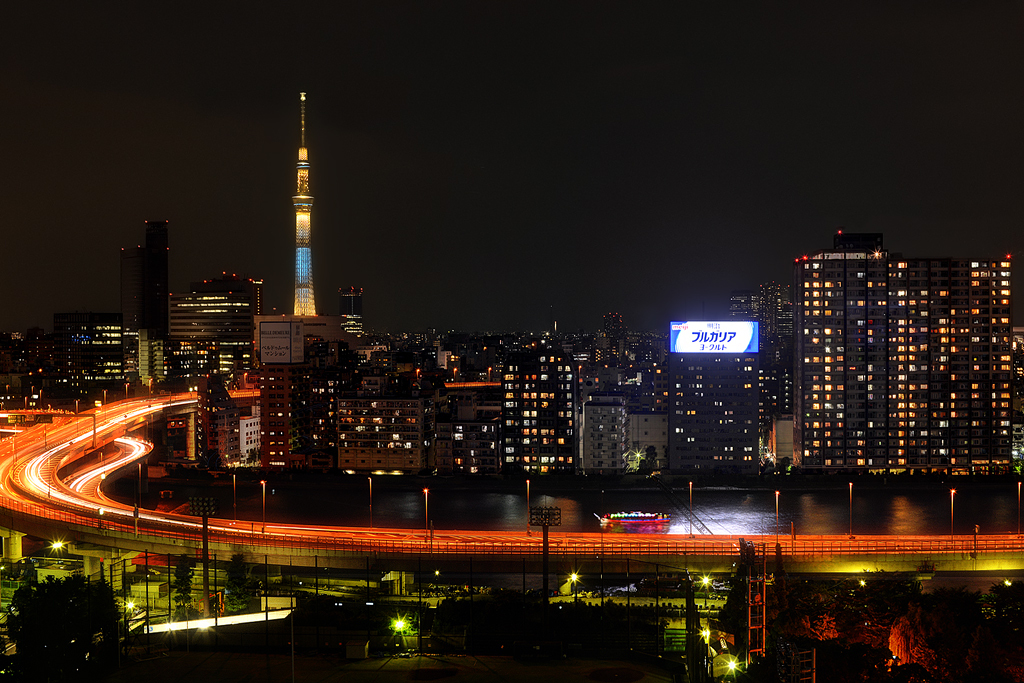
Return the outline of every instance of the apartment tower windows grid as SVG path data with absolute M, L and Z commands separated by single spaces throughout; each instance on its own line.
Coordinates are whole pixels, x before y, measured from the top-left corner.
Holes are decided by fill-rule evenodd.
M 1011 268 L 1009 259 L 907 258 L 884 251 L 879 234 L 839 234 L 835 238 L 834 247 L 795 261 L 795 375 L 794 461 L 806 469 L 832 471 L 1007 472 L 1011 463 Z
M 573 375 L 571 358 L 562 352 L 548 349 L 542 349 L 534 353 L 511 354 L 503 369 L 503 422 L 502 455 L 504 472 L 521 471 L 538 474 L 553 473 L 574 473 L 576 468 L 574 457 L 575 448 Z

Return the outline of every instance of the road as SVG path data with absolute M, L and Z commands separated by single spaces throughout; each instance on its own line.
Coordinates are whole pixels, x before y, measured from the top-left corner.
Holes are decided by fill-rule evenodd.
M 139 509 L 105 497 L 100 486 L 103 477 L 146 456 L 151 445 L 129 433 L 163 410 L 193 406 L 197 400 L 193 393 L 122 400 L 76 415 L 56 415 L 53 424 L 33 426 L 0 443 L 0 506 L 24 514 L 97 529 L 131 529 L 142 535 L 182 540 L 194 545 L 201 526 L 201 519 L 187 515 Z M 424 530 L 282 524 L 274 522 L 239 522 L 210 518 L 210 541 L 276 548 L 286 551 L 297 548 L 364 552 L 539 556 L 543 547 L 539 529 L 529 536 L 523 531 L 476 532 L 451 530 L 428 533 Z M 1019 562 L 1024 547 L 1021 537 L 1010 534 L 948 536 L 746 536 L 765 552 L 770 565 L 777 540 L 783 556 L 826 565 L 837 557 L 898 558 L 921 556 L 924 570 L 935 557 L 969 561 L 971 555 L 1002 560 L 1015 556 Z M 689 556 L 729 558 L 739 555 L 739 537 L 719 535 L 633 535 L 551 531 L 551 553 L 594 557 Z M 89 455 L 95 438 L 97 443 L 113 440 L 118 444 L 118 454 L 100 459 Z M 992 565 L 973 569 L 993 569 Z

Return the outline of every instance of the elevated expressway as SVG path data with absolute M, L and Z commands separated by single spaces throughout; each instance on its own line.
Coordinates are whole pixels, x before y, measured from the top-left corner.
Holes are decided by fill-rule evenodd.
M 145 458 L 151 447 L 132 433 L 163 412 L 193 410 L 197 400 L 191 393 L 120 401 L 77 415 L 59 415 L 52 424 L 32 427 L 0 442 L 0 526 L 7 530 L 3 552 L 8 559 L 20 559 L 20 533 L 71 543 L 71 551 L 91 558 L 123 556 L 144 552 L 198 557 L 201 552 L 201 519 L 183 515 L 136 509 L 105 497 L 99 486 L 103 477 Z M 209 519 L 210 552 L 223 559 L 242 552 L 250 562 L 358 569 L 411 570 L 427 560 L 431 568 L 464 572 L 468 566 L 479 572 L 540 572 L 542 556 L 542 533 L 435 530 L 431 539 L 423 530 L 291 525 L 269 522 L 263 530 L 260 522 Z M 769 573 L 774 569 L 777 539 L 786 571 L 805 573 L 850 573 L 879 570 L 929 573 L 933 571 L 988 571 L 1014 575 L 1024 570 L 1024 543 L 1018 535 L 942 536 L 745 536 L 765 559 Z M 650 572 L 658 565 L 666 571 L 682 568 L 703 572 L 732 572 L 739 559 L 739 536 L 633 535 L 562 532 L 550 532 L 551 571 L 621 571 Z M 116 454 L 100 456 L 95 449 L 116 442 Z M 85 563 L 90 572 L 98 570 L 98 559 Z

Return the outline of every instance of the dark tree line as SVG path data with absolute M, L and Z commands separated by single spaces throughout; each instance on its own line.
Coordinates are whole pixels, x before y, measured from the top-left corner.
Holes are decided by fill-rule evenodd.
M 767 589 L 768 651 L 769 666 L 758 669 L 763 672 L 781 670 L 779 652 L 816 649 L 818 679 L 840 682 L 959 683 L 1024 681 L 1024 584 L 997 583 L 984 595 L 961 588 L 942 588 L 924 594 L 918 581 L 904 576 L 881 573 L 865 574 L 862 579 L 818 580 L 776 578 Z M 733 590 L 721 615 L 722 628 L 736 634 L 741 646 L 746 630 L 743 590 Z M 763 674 L 760 680 L 776 680 L 776 675 Z

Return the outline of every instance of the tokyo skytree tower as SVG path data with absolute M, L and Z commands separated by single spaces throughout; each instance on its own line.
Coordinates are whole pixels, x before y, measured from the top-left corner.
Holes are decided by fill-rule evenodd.
M 301 145 L 298 151 L 297 174 L 297 193 L 292 197 L 295 210 L 296 241 L 294 315 L 316 315 L 311 263 L 310 237 L 311 229 L 311 210 L 313 198 L 309 193 L 309 169 L 308 154 L 305 142 L 305 103 L 306 95 L 303 91 L 300 95 L 301 109 Z

